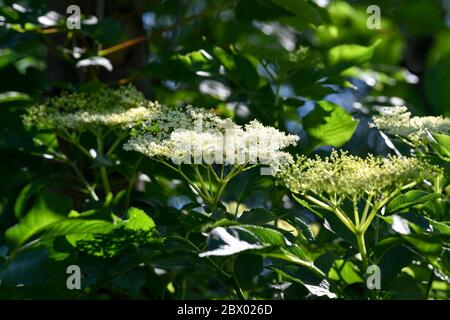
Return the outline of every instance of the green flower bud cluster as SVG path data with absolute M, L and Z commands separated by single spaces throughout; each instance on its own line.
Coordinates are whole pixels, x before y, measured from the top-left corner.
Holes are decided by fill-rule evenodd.
M 151 116 L 158 108 L 158 104 L 148 102 L 140 92 L 134 86 L 129 85 L 113 89 L 105 87 L 98 89 L 86 92 L 64 93 L 58 97 L 47 99 L 41 104 L 31 107 L 23 117 L 24 123 L 28 126 L 32 126 L 43 129 L 49 128 L 78 130 L 80 131 L 90 127 L 105 126 L 113 127 L 115 126 L 128 127 L 136 124 Z
M 334 150 L 329 157 L 323 158 L 318 157 L 311 159 L 301 156 L 293 163 L 283 165 L 277 175 L 278 180 L 294 193 L 305 194 L 309 192 L 319 195 L 325 194 L 330 195 L 338 194 L 351 198 L 355 196 L 359 198 L 368 195 L 388 193 L 411 183 L 436 176 L 441 170 L 421 160 L 414 158 L 392 156 L 387 158 L 377 157 L 370 155 L 366 158 L 351 155 L 344 151 L 338 152 Z

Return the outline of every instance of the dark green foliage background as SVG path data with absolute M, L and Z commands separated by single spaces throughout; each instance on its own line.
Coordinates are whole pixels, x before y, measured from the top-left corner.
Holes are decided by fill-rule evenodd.
M 435 0 L 361 1 L 331 0 L 327 7 L 320 7 L 314 1 L 291 0 L 41 1 L 2 1 L 0 6 L 0 122 L 0 298 L 175 299 L 236 298 L 234 277 L 248 298 L 273 298 L 296 299 L 314 298 L 302 284 L 318 284 L 317 276 L 280 260 L 247 252 L 229 257 L 199 258 L 198 254 L 207 248 L 205 233 L 218 226 L 265 225 L 276 220 L 288 221 L 291 226 L 271 225 L 305 250 L 310 258 L 338 284 L 341 297 L 352 299 L 375 298 L 365 288 L 361 269 L 349 257 L 355 253 L 343 230 L 322 228 L 313 238 L 308 224 L 322 222 L 306 208 L 286 199 L 287 192 L 256 170 L 236 178 L 225 191 L 224 202 L 237 201 L 253 211 L 243 214 L 239 221 L 225 212 L 210 218 L 195 211 L 195 200 L 187 188 L 170 180 L 176 176 L 151 160 L 141 162 L 138 171 L 147 174 L 151 181 L 132 193 L 131 205 L 137 209 L 125 208 L 123 198 L 127 178 L 133 174 L 137 154 L 118 151 L 122 165 L 112 164 L 109 169 L 114 196 L 107 205 L 88 202 L 70 168 L 41 156 L 58 145 L 53 132 L 25 128 L 20 117 L 30 105 L 66 91 L 86 90 L 102 83 L 112 87 L 131 82 L 150 99 L 172 106 L 192 105 L 207 108 L 243 124 L 252 119 L 300 135 L 301 142 L 292 153 L 327 153 L 331 147 L 341 147 L 359 155 L 370 153 L 385 155 L 391 152 L 377 130 L 367 127 L 376 105 L 395 105 L 400 97 L 415 115 L 450 115 L 450 39 L 448 2 Z M 391 232 L 389 221 L 379 220 L 383 241 L 369 240 L 383 271 L 382 290 L 376 298 L 449 298 L 449 286 L 443 280 L 429 288 L 430 278 L 436 277 L 424 265 L 434 262 L 448 276 L 450 257 L 448 253 L 448 206 L 437 214 L 428 202 L 428 217 L 442 222 L 440 235 L 402 237 Z M 79 4 L 83 16 L 97 15 L 100 22 L 71 31 L 65 26 L 66 8 L 72 4 Z M 401 200 L 406 205 L 403 213 L 425 229 L 428 222 L 414 206 L 434 199 L 417 194 Z M 82 290 L 68 290 L 66 267 L 72 264 L 79 265 L 83 271 Z M 109 60 L 114 67 L 111 72 L 102 67 L 76 68 L 76 61 L 99 55 Z M 367 29 L 367 7 L 374 4 L 381 7 L 382 29 Z M 38 18 L 52 10 L 62 13 L 63 18 L 52 26 L 43 26 Z M 59 142 L 78 162 L 87 177 L 94 179 L 92 168 L 70 147 Z M 181 208 L 168 205 L 174 198 L 189 204 Z M 77 46 L 85 51 L 76 59 L 71 52 Z M 298 230 L 297 238 L 285 230 L 293 226 Z M 406 265 L 415 272 L 400 272 Z M 413 265 L 412 260 L 423 261 L 422 265 Z M 217 82 L 227 87 L 218 90 Z M 19 223 L 20 230 L 10 230 Z

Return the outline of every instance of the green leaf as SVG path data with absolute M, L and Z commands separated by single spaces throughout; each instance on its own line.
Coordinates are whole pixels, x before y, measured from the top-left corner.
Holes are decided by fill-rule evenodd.
M 343 260 L 344 259 L 338 259 L 340 260 L 335 260 L 328 274 L 329 278 L 336 281 L 342 281 L 348 285 L 356 283 L 363 283 L 364 281 L 358 273 L 356 266 L 352 262 Z
M 379 40 L 372 45 L 368 47 L 352 44 L 339 45 L 330 49 L 327 55 L 327 62 L 328 68 L 327 73 L 331 75 L 333 74 L 337 74 L 353 66 L 357 66 L 368 62 L 371 58 L 376 47 L 377 47 L 381 40 Z
M 434 230 L 442 234 L 450 236 L 450 227 L 449 225 L 442 222 L 435 221 L 429 218 L 426 218 L 431 226 L 432 226 Z
M 289 244 L 281 232 L 268 228 L 261 227 L 252 225 L 247 225 L 246 224 L 245 229 L 253 233 L 258 239 L 258 240 L 267 245 L 274 246 L 287 247 Z
M 312 273 L 308 270 L 294 266 L 285 265 L 281 266 L 276 265 L 269 268 L 274 271 L 289 281 L 299 283 L 304 286 L 310 293 L 316 296 L 326 296 L 332 299 L 338 296 L 330 289 L 330 285 L 327 280 L 318 277 Z
M 394 198 L 394 199 L 390 201 L 386 207 L 386 214 L 390 214 L 401 211 L 407 208 L 412 207 L 419 204 L 423 204 L 431 200 L 441 197 L 441 195 L 436 193 L 430 193 L 420 190 L 411 190 Z
M 0 94 L 0 103 L 12 102 L 21 101 L 29 101 L 31 100 L 30 96 L 24 93 L 13 91 L 9 91 Z
M 329 146 L 340 147 L 351 138 L 358 125 L 358 120 L 356 120 L 341 107 L 330 102 L 324 101 L 319 101 L 314 110 L 307 115 L 303 120 L 303 125 L 305 130 L 308 134 L 310 140 L 309 145 L 311 149 L 321 146 Z
M 21 58 L 21 55 L 9 49 L 4 49 L 0 51 L 0 69 L 7 66 L 12 63 L 16 61 L 20 58 Z
M 247 58 L 237 54 L 234 58 L 236 67 L 236 76 L 241 84 L 248 90 L 254 91 L 258 89 L 259 81 L 260 79 L 255 67 Z
M 234 266 L 234 273 L 240 285 L 245 289 L 253 286 L 256 277 L 257 278 L 263 270 L 263 258 L 260 256 L 248 254 L 240 254 L 236 259 Z
M 322 18 L 318 10 L 318 8 L 304 0 L 298 0 L 294 1 L 290 0 L 271 0 L 275 3 L 281 7 L 297 15 L 295 20 L 303 24 L 310 23 L 315 24 L 319 24 L 323 22 Z
M 324 214 L 324 209 L 323 209 L 320 207 L 315 205 L 311 205 L 309 202 L 298 197 L 294 194 L 292 194 L 292 197 L 301 205 L 317 215 L 318 217 L 323 218 Z
M 442 244 L 438 237 L 430 235 L 424 234 L 417 234 L 413 235 L 404 236 L 405 239 L 422 253 L 428 256 L 434 257 L 438 257 L 442 250 Z
M 154 222 L 143 210 L 131 207 L 128 211 L 127 215 L 128 219 L 124 222 L 125 228 L 129 230 L 142 231 L 150 231 L 154 229 L 155 228 L 155 224 Z
M 89 220 L 74 218 L 67 218 L 69 219 L 59 220 L 45 228 L 44 233 L 41 238 L 44 239 L 48 239 L 61 236 L 78 235 L 105 234 L 110 232 L 114 229 L 114 225 L 110 222 L 102 220 Z
M 116 256 L 131 245 L 144 245 L 153 243 L 158 241 L 155 225 L 152 219 L 142 210 L 134 208 L 129 208 L 126 219 L 124 220 L 114 216 L 115 220 L 114 224 L 107 222 L 98 221 L 94 224 L 90 224 L 86 222 L 86 230 L 90 232 L 83 233 L 83 228 L 74 226 L 74 231 L 80 230 L 80 232 L 73 232 L 67 235 L 67 240 L 78 250 L 93 256 L 104 257 L 111 257 Z M 72 231 L 67 228 L 66 231 Z
M 302 218 L 300 217 L 296 217 L 293 219 L 288 219 L 288 221 L 296 227 L 300 234 L 301 234 L 307 239 L 311 241 L 314 240 L 314 236 L 311 229 L 309 224 Z
M 227 256 L 250 250 L 258 250 L 273 247 L 281 247 L 287 245 L 287 241 L 281 233 L 272 229 L 248 225 L 242 225 L 238 226 L 218 227 L 212 230 L 208 236 L 208 251 L 201 253 L 199 257 L 212 256 Z
M 259 21 L 273 20 L 281 17 L 293 15 L 291 12 L 275 4 L 270 1 L 264 0 L 238 0 L 235 10 L 236 18 L 240 21 L 244 23 L 250 23 L 254 19 L 261 20 Z
M 450 103 L 448 99 L 448 93 L 450 90 L 450 75 L 448 71 L 450 67 L 450 53 L 446 53 L 443 55 L 439 54 L 440 58 L 428 65 L 426 71 L 424 79 L 425 83 L 425 94 L 432 107 L 435 114 L 440 114 L 444 116 L 450 116 Z
M 68 198 L 54 193 L 42 193 L 37 200 L 34 206 L 18 224 L 8 229 L 5 234 L 7 243 L 13 249 L 18 247 L 24 243 L 33 236 L 45 229 L 48 226 L 54 222 L 65 218 L 70 211 L 73 202 Z
M 46 249 L 41 247 L 19 252 L 15 257 L 6 264 L 0 267 L 0 277 L 1 281 L 0 290 L 0 299 L 59 299 L 76 298 L 77 294 L 76 290 L 67 290 L 66 281 L 68 276 L 66 272 L 67 262 L 63 263 L 57 263 L 50 260 Z
M 16 218 L 20 219 L 23 215 L 25 213 L 27 201 L 29 200 L 32 195 L 39 191 L 41 188 L 47 184 L 43 181 L 33 181 L 24 187 L 16 199 L 15 205 L 14 208 L 14 213 L 16 217 Z
M 272 258 L 285 260 L 291 263 L 306 265 L 310 265 L 311 261 L 307 256 L 306 252 L 298 246 L 289 242 L 281 232 L 273 229 L 249 225 L 241 225 L 237 226 L 219 227 L 212 230 L 208 236 L 208 247 L 207 251 L 200 253 L 199 257 L 214 256 L 228 256 L 243 252 L 250 252 Z
M 176 58 L 186 65 L 190 70 L 194 72 L 199 71 L 205 71 L 209 69 L 211 62 L 203 53 L 201 49 L 197 51 L 192 52 L 182 55 L 180 54 L 176 56 Z
M 230 71 L 235 70 L 236 67 L 235 62 L 231 55 L 226 52 L 226 51 L 219 47 L 214 47 L 213 49 L 213 53 L 216 58 L 221 62 L 227 71 Z
M 119 275 L 113 279 L 112 283 L 119 288 L 128 292 L 131 294 L 138 294 L 139 290 L 145 285 L 146 279 L 146 274 L 144 268 L 137 268 L 127 273 Z
M 392 296 L 390 298 L 395 300 L 399 300 L 403 299 L 408 300 L 415 300 L 424 299 L 424 295 L 417 282 L 410 276 L 404 273 L 402 273 L 396 278 L 390 282 L 386 289 L 391 292 Z
M 244 224 L 263 225 L 275 220 L 277 217 L 274 213 L 269 210 L 260 208 L 256 209 L 253 209 L 249 211 L 245 211 L 240 217 L 238 221 Z
M 396 277 L 401 272 L 403 268 L 407 266 L 413 261 L 414 255 L 412 251 L 406 246 L 402 243 L 397 242 L 402 240 L 399 236 L 395 243 L 382 253 L 382 256 L 377 257 L 379 260 L 377 264 L 380 268 L 381 272 L 381 286 L 384 287 L 388 282 Z M 380 247 L 377 247 L 377 251 L 381 249 Z
M 432 135 L 435 141 L 431 141 L 430 144 L 435 152 L 444 160 L 448 162 L 450 162 L 450 136 L 445 134 L 440 134 L 434 133 Z
M 123 29 L 122 24 L 117 20 L 108 17 L 108 18 L 103 19 L 98 23 L 94 25 L 83 25 L 82 31 L 83 31 L 100 43 L 107 46 L 111 46 L 117 43 L 126 39 Z

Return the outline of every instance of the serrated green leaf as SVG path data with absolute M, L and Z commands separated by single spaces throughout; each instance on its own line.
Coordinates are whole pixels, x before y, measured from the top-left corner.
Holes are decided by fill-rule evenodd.
M 321 212 L 322 208 L 310 204 L 305 200 L 302 199 L 298 197 L 294 194 L 292 194 L 292 197 L 300 204 L 309 210 L 317 215 L 318 217 L 323 218 L 323 213 Z
M 358 125 L 358 120 L 356 120 L 341 107 L 328 101 L 319 101 L 316 106 L 317 107 L 303 119 L 303 126 L 308 135 L 310 140 L 309 145 L 310 148 L 315 148 L 321 146 L 329 146 L 340 147 L 352 137 Z
M 420 190 L 411 190 L 407 192 L 396 197 L 387 204 L 386 209 L 386 214 L 390 214 L 401 211 L 407 208 L 412 207 L 419 204 L 423 204 L 431 200 L 441 197 L 441 195 L 436 193 L 430 193 Z
M 34 181 L 24 187 L 17 197 L 16 200 L 14 208 L 14 213 L 16 218 L 20 219 L 23 215 L 25 213 L 26 207 L 27 202 L 33 194 L 40 190 L 44 185 L 45 187 L 45 182 L 41 181 Z
M 18 224 L 8 229 L 5 234 L 7 243 L 13 249 L 18 247 L 24 243 L 33 236 L 37 234 L 54 222 L 65 218 L 70 211 L 73 202 L 68 198 L 54 193 L 42 193 L 37 200 L 34 206 Z
M 441 134 L 433 133 L 432 135 L 435 141 L 431 141 L 431 145 L 434 151 L 444 160 L 448 162 L 450 162 L 450 136 L 445 134 Z
M 437 237 L 429 235 L 423 234 L 417 234 L 413 235 L 404 236 L 405 239 L 422 253 L 429 256 L 436 257 L 440 255 L 442 248 L 442 243 Z
M 330 49 L 327 56 L 328 74 L 334 74 L 339 73 L 353 66 L 357 66 L 363 64 L 367 62 L 371 59 L 373 52 L 380 42 L 380 39 L 372 45 L 368 47 L 352 44 L 339 45 Z
M 450 227 L 449 225 L 442 222 L 435 221 L 429 218 L 425 218 L 429 221 L 429 223 L 433 228 L 434 230 L 438 232 L 446 235 L 450 235 Z
M 277 217 L 274 213 L 269 210 L 260 208 L 243 212 L 239 219 L 239 222 L 246 224 L 263 225 L 275 220 Z
M 155 224 L 153 220 L 142 210 L 133 207 L 128 210 L 127 218 L 129 218 L 124 222 L 125 226 L 126 229 L 138 231 L 137 230 L 149 231 L 155 228 Z
M 114 225 L 110 222 L 102 220 L 89 220 L 74 218 L 69 218 L 67 219 L 59 220 L 46 227 L 43 234 L 42 239 L 47 239 L 61 236 L 78 235 L 105 234 L 110 232 L 114 229 Z
M 336 281 L 342 281 L 348 285 L 356 283 L 360 283 L 364 282 L 360 275 L 359 275 L 358 271 L 356 267 L 352 262 L 339 259 L 340 260 L 335 260 L 328 274 L 329 278 Z

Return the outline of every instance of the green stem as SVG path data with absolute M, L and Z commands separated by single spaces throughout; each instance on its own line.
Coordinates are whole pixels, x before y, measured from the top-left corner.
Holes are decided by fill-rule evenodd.
M 125 136 L 126 135 L 121 135 L 123 136 L 118 136 L 116 140 L 113 144 L 109 149 L 107 153 L 105 154 L 108 156 L 110 156 L 120 144 L 123 140 Z
M 212 203 L 212 199 L 210 198 L 200 190 L 196 184 L 188 177 L 184 173 L 181 169 L 181 165 L 177 168 L 171 165 L 162 159 L 154 158 L 154 160 L 166 166 L 179 174 L 188 185 L 191 186 L 200 197 L 208 203 L 210 204 Z
M 356 232 L 356 228 L 352 221 L 351 220 L 346 214 L 342 212 L 339 208 L 335 207 L 333 211 L 341 221 L 348 229 L 354 233 Z
M 225 176 L 225 178 L 221 180 L 219 189 L 218 190 L 213 200 L 212 207 L 215 210 L 217 207 L 218 203 L 220 200 L 221 196 L 229 182 L 232 179 L 238 174 L 241 172 L 241 169 L 237 167 L 233 167 L 229 173 Z
M 333 211 L 333 208 L 324 202 L 320 201 L 320 200 L 313 197 L 305 194 L 304 197 L 311 202 L 312 202 L 317 205 L 324 209 L 329 211 Z
M 414 182 L 402 187 L 395 190 L 390 194 L 379 200 L 379 202 L 373 204 L 372 210 L 367 219 L 366 219 L 362 222 L 362 226 L 361 228 L 362 232 L 365 232 L 368 228 L 375 217 L 378 211 L 378 210 L 382 208 L 387 204 L 394 198 L 403 190 L 407 189 L 417 184 L 417 182 Z
M 442 193 L 442 189 L 440 184 L 441 178 L 441 176 L 436 176 L 434 180 L 433 188 L 435 193 Z
M 225 164 L 222 164 L 221 170 L 220 179 L 223 179 L 225 167 Z
M 358 206 L 358 201 L 357 203 L 356 195 L 354 195 L 352 199 L 353 208 L 354 212 L 354 222 L 355 226 L 359 226 L 360 221 L 359 217 Z
M 432 286 L 434 279 L 434 270 L 432 266 L 430 277 L 428 281 L 426 292 L 426 299 L 430 298 L 429 297 L 430 291 L 431 293 Z
M 369 227 L 371 223 L 375 217 L 378 211 L 378 207 L 376 206 L 375 205 L 365 221 L 362 223 L 359 229 L 361 232 L 365 233 Z
M 212 204 L 212 208 L 213 210 L 217 209 L 218 201 L 219 203 L 222 194 L 228 182 L 229 181 L 223 180 L 221 183 L 220 187 L 219 187 L 218 191 L 214 197 Z
M 134 184 L 136 180 L 136 176 L 138 169 L 143 157 L 144 156 L 140 155 L 137 161 L 133 170 L 133 173 L 128 185 L 126 193 L 125 204 L 125 209 L 127 209 L 128 208 L 130 204 L 131 194 L 133 187 Z
M 67 163 L 71 166 L 86 188 L 89 192 L 91 196 L 94 201 L 99 201 L 99 198 L 95 192 L 95 191 L 85 178 L 81 172 L 76 165 L 76 164 L 69 161 Z
M 80 137 L 70 133 L 67 129 L 65 129 L 57 135 L 61 136 L 60 137 L 72 144 L 79 149 L 82 153 L 88 157 L 88 158 L 93 159 L 93 157 L 90 152 L 79 143 L 79 141 Z
M 211 175 L 209 167 L 207 169 L 207 174 L 209 187 L 209 191 L 210 189 L 212 193 L 214 191 L 212 191 L 213 189 L 212 184 Z
M 102 165 L 99 170 L 100 170 L 100 174 L 106 195 L 112 193 L 111 190 L 110 184 L 108 178 L 106 167 Z M 96 134 L 97 142 L 97 148 L 98 156 L 104 157 L 104 147 L 102 139 L 102 137 L 100 134 Z
M 219 177 L 215 171 L 212 165 L 208 165 L 207 167 L 208 171 L 209 169 L 213 175 L 213 176 L 216 181 L 216 182 L 220 182 L 220 181 L 223 177 L 223 175 L 220 179 Z
M 367 219 L 363 220 L 361 229 L 363 233 L 364 232 L 366 231 L 375 217 L 379 209 L 382 208 L 401 192 L 401 191 L 412 187 L 416 185 L 417 183 L 418 182 L 414 182 L 409 184 L 395 190 L 390 194 L 381 199 L 380 199 L 378 203 L 374 203 L 372 210 Z
M 366 248 L 364 236 L 364 233 L 360 231 L 359 231 L 354 235 L 356 235 L 357 243 L 362 259 L 363 267 L 363 272 L 365 273 L 367 269 L 368 265 L 368 261 Z
M 105 193 L 108 194 L 112 193 L 111 189 L 107 175 L 107 172 L 105 167 L 103 166 L 101 167 L 100 168 L 100 173 L 103 184 L 104 185 Z
M 198 167 L 198 165 L 194 164 L 192 166 L 194 170 L 196 175 L 199 180 L 203 190 L 203 193 L 209 198 L 207 199 L 211 199 L 211 195 L 205 182 L 203 179 L 202 175 L 199 170 Z
M 361 224 L 364 224 L 367 218 L 367 215 L 371 206 L 372 206 L 371 202 L 373 197 L 373 194 L 370 194 L 366 200 L 366 203 L 363 212 L 361 220 Z
M 233 273 L 231 277 L 231 278 L 233 282 L 234 288 L 239 299 L 240 300 L 246 300 L 245 296 L 241 288 L 237 279 Z
M 75 139 L 70 137 L 66 137 L 62 136 L 64 140 L 65 140 L 72 144 L 77 148 L 86 156 L 90 159 L 93 159 L 93 157 L 91 153 L 79 143 L 79 141 Z
M 282 257 L 277 257 L 296 264 L 306 268 L 308 269 L 317 275 L 322 278 L 327 279 L 327 275 L 321 270 L 315 266 L 312 262 L 307 262 L 296 257 L 296 256 L 289 254 L 287 254 Z
M 443 205 L 443 200 L 442 198 L 438 198 L 434 200 L 434 204 L 436 205 L 438 215 L 442 221 L 445 215 L 445 205 Z M 442 194 L 443 192 L 441 184 L 441 180 L 442 176 L 438 175 L 440 176 L 436 176 L 433 182 L 433 190 L 435 193 Z

